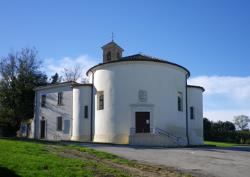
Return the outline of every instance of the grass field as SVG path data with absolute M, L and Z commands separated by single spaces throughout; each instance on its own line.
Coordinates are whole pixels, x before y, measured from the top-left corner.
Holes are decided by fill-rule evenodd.
M 221 142 L 209 141 L 205 141 L 205 145 L 214 145 L 218 147 L 230 147 L 239 146 L 243 146 L 241 144 L 229 143 L 225 142 Z
M 57 177 L 84 177 L 95 176 L 106 177 L 121 176 L 125 177 L 130 176 L 164 176 L 175 177 L 192 176 L 173 169 L 164 167 L 148 165 L 124 159 L 111 154 L 83 147 L 73 146 L 69 146 L 57 144 L 37 142 L 30 142 L 18 140 L 14 140 L 0 139 L 0 177 Z

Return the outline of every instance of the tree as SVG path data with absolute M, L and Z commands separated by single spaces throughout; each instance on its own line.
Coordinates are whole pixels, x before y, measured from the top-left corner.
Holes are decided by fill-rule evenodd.
M 89 78 L 85 77 L 84 76 L 81 80 L 81 83 L 86 84 L 90 83 L 89 82 Z
M 0 84 L 0 121 L 10 123 L 14 128 L 18 129 L 22 120 L 28 119 L 33 117 L 34 103 L 34 97 L 35 95 L 33 89 L 35 87 L 47 84 L 47 76 L 42 72 L 40 70 L 41 63 L 37 60 L 37 53 L 36 49 L 30 49 L 26 48 L 19 51 L 21 52 L 11 53 L 6 57 L 0 58 L 0 77 L 1 75 Z
M 235 126 L 232 122 L 228 121 L 224 122 L 222 121 L 218 121 L 216 122 L 212 122 L 212 127 L 214 131 L 221 132 L 235 131 Z
M 228 121 L 222 122 L 224 121 L 219 121 L 215 122 L 211 121 L 206 118 L 203 118 L 204 132 L 204 140 L 214 141 L 218 141 L 236 143 L 244 143 L 242 144 L 249 143 L 250 141 L 250 133 L 249 131 L 245 131 L 246 129 L 246 128 L 242 131 L 236 131 L 235 126 L 232 122 Z
M 235 126 L 232 122 L 228 121 L 222 123 L 223 129 L 223 131 L 235 131 L 236 130 Z
M 207 118 L 203 118 L 203 122 L 204 134 L 204 139 L 208 140 L 212 137 L 211 136 L 212 122 Z
M 64 68 L 63 75 L 64 73 L 63 80 L 66 81 L 77 81 L 79 78 L 80 80 L 80 78 L 82 74 L 82 70 L 80 66 L 79 65 L 75 65 L 73 69 L 70 69 Z
M 211 123 L 208 118 L 203 118 L 203 123 L 204 131 L 210 131 L 211 129 L 211 125 L 212 127 Z
M 244 115 L 240 115 L 238 116 L 234 116 L 234 124 L 241 130 L 243 130 L 247 129 L 248 125 L 248 124 L 250 121 L 249 117 Z
M 212 125 L 213 131 L 219 132 L 223 132 L 224 130 L 223 126 L 223 122 L 222 121 L 218 121 L 216 122 L 212 122 Z
M 59 73 L 55 73 L 55 75 L 52 75 L 50 80 L 51 82 L 49 83 L 54 84 L 62 82 L 61 81 L 61 77 L 57 74 Z

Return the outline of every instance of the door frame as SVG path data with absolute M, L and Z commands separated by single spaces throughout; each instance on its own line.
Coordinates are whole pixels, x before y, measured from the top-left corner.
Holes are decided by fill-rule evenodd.
M 47 121 L 45 119 L 41 119 L 43 120 L 40 120 L 40 134 L 39 139 L 46 139 L 47 137 Z M 41 129 L 42 123 L 43 121 L 44 123 L 44 127 L 45 125 L 44 130 L 44 138 L 41 138 L 42 132 L 42 127 Z
M 131 109 L 131 121 L 130 125 L 129 129 L 130 127 L 130 133 L 132 128 L 133 129 L 135 130 L 136 128 L 135 124 L 136 120 L 136 112 L 149 112 L 150 122 L 150 132 L 147 133 L 152 133 L 152 129 L 154 126 L 154 105 L 152 104 L 132 104 L 130 105 Z

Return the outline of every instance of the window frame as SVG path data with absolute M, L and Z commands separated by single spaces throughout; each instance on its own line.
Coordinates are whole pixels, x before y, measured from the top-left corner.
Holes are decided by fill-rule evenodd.
M 63 119 L 62 116 L 59 116 L 57 117 L 57 131 L 63 131 Z M 59 119 L 61 120 L 61 123 L 59 127 L 59 123 L 60 122 Z M 60 127 L 61 126 L 61 127 Z
M 46 107 L 46 94 L 43 94 L 41 97 L 41 107 Z
M 179 112 L 183 112 L 183 93 L 182 92 L 178 92 L 177 97 L 177 109 Z
M 57 104 L 58 106 L 62 106 L 63 104 L 63 92 L 58 92 Z
M 104 108 L 104 92 L 102 91 L 98 91 L 97 94 L 97 110 L 103 110 Z

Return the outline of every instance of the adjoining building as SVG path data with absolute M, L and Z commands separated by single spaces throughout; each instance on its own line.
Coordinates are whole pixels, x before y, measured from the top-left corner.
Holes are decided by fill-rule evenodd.
M 123 57 L 122 53 L 123 49 L 113 41 L 102 47 L 103 51 L 103 62 L 89 69 L 86 74 L 89 80 L 89 84 L 82 84 L 74 82 L 67 82 L 35 88 L 35 114 L 32 126 L 32 137 L 37 139 L 58 140 L 67 140 L 124 144 L 161 146 L 194 145 L 203 145 L 203 88 L 199 86 L 187 85 L 187 80 L 191 73 L 184 67 L 168 61 L 145 55 L 139 54 Z

